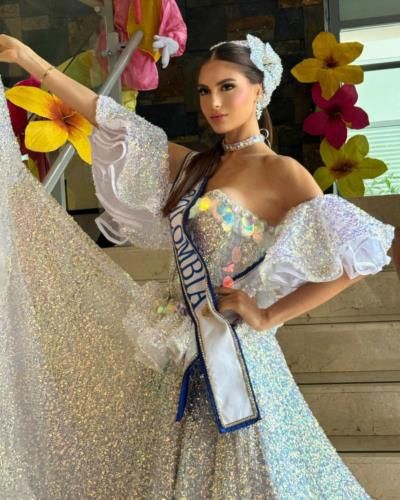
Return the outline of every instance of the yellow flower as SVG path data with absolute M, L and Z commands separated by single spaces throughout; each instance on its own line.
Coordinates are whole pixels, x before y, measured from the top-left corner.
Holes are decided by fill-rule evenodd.
M 199 204 L 198 204 L 200 212 L 201 211 L 206 211 L 210 208 L 211 204 L 210 200 L 208 197 L 204 197 L 199 200 Z
M 363 71 L 361 67 L 357 65 L 348 65 L 360 55 L 363 49 L 363 43 L 355 42 L 338 43 L 334 35 L 329 32 L 321 32 L 314 39 L 312 45 L 314 57 L 305 59 L 292 68 L 291 73 L 298 81 L 305 83 L 320 82 L 323 97 L 328 100 L 333 96 L 340 86 L 340 82 L 355 84 L 363 82 Z
M 25 143 L 27 148 L 33 151 L 42 152 L 47 152 L 56 150 L 65 144 L 67 140 L 74 146 L 78 154 L 86 163 L 91 164 L 91 146 L 88 138 L 92 131 L 93 126 L 84 117 L 68 106 L 57 97 L 39 88 L 24 86 L 19 86 L 9 89 L 5 94 L 7 99 L 14 104 L 48 120 L 31 121 L 25 129 Z
M 386 164 L 380 160 L 366 157 L 369 150 L 369 146 L 367 138 L 363 135 L 355 135 L 345 144 L 339 149 L 333 148 L 325 138 L 322 142 L 320 149 L 321 156 L 326 166 L 319 167 L 314 173 L 314 177 L 323 191 L 336 181 L 340 192 L 344 197 L 362 196 L 365 189 L 363 179 L 368 178 L 374 178 L 384 173 L 387 169 Z

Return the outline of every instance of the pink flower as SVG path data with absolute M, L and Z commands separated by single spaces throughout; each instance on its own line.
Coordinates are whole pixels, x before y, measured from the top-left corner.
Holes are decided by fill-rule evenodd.
M 332 146 L 338 149 L 346 142 L 347 136 L 347 128 L 357 129 L 361 129 L 369 125 L 369 121 L 367 113 L 362 109 L 353 105 L 357 102 L 358 95 L 354 85 L 346 84 L 342 85 L 329 101 L 322 97 L 321 87 L 319 83 L 315 83 L 312 88 L 312 97 L 315 104 L 320 110 L 309 115 L 305 120 L 303 126 L 304 131 L 312 135 L 323 135 Z
M 235 266 L 234 262 L 230 262 L 228 265 L 223 268 L 224 271 L 228 273 L 232 273 L 234 272 L 234 268 Z
M 229 276 L 225 276 L 222 283 L 223 287 L 228 288 L 232 288 L 234 285 L 234 280 Z

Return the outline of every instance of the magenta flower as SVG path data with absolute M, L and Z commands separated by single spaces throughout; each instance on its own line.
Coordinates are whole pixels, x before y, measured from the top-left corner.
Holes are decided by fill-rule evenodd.
M 346 142 L 347 136 L 347 128 L 357 129 L 361 129 L 369 125 L 369 121 L 367 113 L 361 108 L 354 106 L 357 100 L 358 95 L 354 85 L 348 84 L 342 85 L 329 101 L 322 97 L 321 87 L 319 83 L 315 83 L 312 88 L 312 97 L 315 104 L 320 110 L 313 113 L 306 118 L 303 125 L 303 130 L 312 135 L 323 135 L 332 146 L 338 149 Z

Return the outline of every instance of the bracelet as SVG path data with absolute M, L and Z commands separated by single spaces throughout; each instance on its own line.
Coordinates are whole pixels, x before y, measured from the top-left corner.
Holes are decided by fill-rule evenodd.
M 42 85 L 46 77 L 51 70 L 56 69 L 52 65 L 48 67 L 45 71 L 40 79 L 40 82 Z

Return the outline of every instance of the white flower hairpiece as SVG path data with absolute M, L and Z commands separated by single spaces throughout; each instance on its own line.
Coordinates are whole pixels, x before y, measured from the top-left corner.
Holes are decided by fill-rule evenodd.
M 268 42 L 265 43 L 257 37 L 247 33 L 246 40 L 226 41 L 214 45 L 209 49 L 211 50 L 225 43 L 233 43 L 247 47 L 250 49 L 250 58 L 257 68 L 261 70 L 264 74 L 263 87 L 264 92 L 257 102 L 256 109 L 257 118 L 260 119 L 263 109 L 269 104 L 272 93 L 279 84 L 281 80 L 283 70 L 280 57 L 272 48 Z

